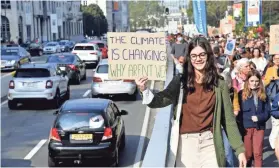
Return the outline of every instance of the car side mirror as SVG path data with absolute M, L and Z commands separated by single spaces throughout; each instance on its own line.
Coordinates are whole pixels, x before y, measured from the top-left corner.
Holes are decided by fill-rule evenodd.
M 57 115 L 59 112 L 57 109 L 53 114 L 53 115 Z
M 119 115 L 123 116 L 121 115 L 128 115 L 128 112 L 125 110 L 121 110 L 119 114 Z

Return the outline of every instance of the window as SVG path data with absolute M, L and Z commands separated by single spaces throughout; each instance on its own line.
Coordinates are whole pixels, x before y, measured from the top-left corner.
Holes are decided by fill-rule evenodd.
M 102 43 L 97 43 L 98 47 L 100 48 L 104 48 L 104 44 Z
M 74 50 L 94 50 L 94 47 L 92 46 L 75 46 Z
M 18 55 L 19 51 L 19 49 L 1 49 L 1 55 L 7 55 L 5 56 L 10 55 L 14 55 L 12 56 L 17 55 Z
M 112 108 L 115 114 L 119 113 L 119 110 L 115 104 L 112 104 Z
M 50 73 L 48 69 L 41 69 L 31 68 L 29 69 L 18 69 L 15 74 L 15 77 L 22 78 L 38 77 L 49 77 L 50 75 Z
M 73 55 L 63 56 L 65 55 L 62 55 L 58 56 L 50 56 L 48 57 L 48 61 L 46 62 L 51 63 L 73 63 L 74 59 L 74 56 Z
M 19 10 L 19 3 L 20 2 L 16 1 L 17 10 Z
M 11 5 L 10 0 L 1 0 L 1 9 L 11 9 Z
M 23 12 L 23 2 L 21 0 L 21 9 Z
M 107 64 L 105 65 L 99 65 L 97 71 L 95 72 L 100 73 L 108 73 L 108 65 Z
M 107 113 L 109 122 L 111 126 L 114 124 L 115 120 L 115 115 L 111 107 L 111 105 L 109 105 L 107 109 Z

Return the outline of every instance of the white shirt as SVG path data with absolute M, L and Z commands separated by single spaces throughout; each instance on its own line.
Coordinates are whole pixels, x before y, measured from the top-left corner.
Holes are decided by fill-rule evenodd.
M 151 90 L 147 88 L 147 89 L 142 92 L 143 99 L 142 104 L 146 105 L 149 104 L 150 104 L 154 97 L 154 94 L 150 91 Z
M 259 57 L 261 58 L 252 58 L 251 60 L 256 66 L 257 71 L 261 72 L 261 74 L 264 70 L 267 64 L 267 60 L 263 57 Z

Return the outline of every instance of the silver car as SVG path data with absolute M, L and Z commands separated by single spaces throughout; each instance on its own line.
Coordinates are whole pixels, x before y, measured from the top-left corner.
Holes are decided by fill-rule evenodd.
M 58 42 L 50 42 L 46 44 L 43 49 L 43 53 L 48 54 L 56 53 L 61 52 L 61 48 Z
M 91 89 L 92 97 L 96 97 L 99 95 L 108 95 L 123 94 L 127 94 L 131 96 L 131 99 L 136 99 L 137 92 L 137 88 L 134 80 L 113 80 L 108 78 L 108 60 L 106 59 L 102 59 L 94 71 L 93 78 L 91 86 Z
M 17 69 L 13 78 L 9 83 L 8 100 L 8 107 L 11 109 L 16 109 L 19 102 L 20 103 L 24 103 L 28 101 L 39 100 L 46 100 L 50 102 L 53 108 L 57 108 L 60 106 L 62 98 L 68 100 L 70 96 L 69 80 L 65 73 L 57 69 L 56 65 L 50 64 L 26 64 L 28 65 L 23 65 L 18 69 Z

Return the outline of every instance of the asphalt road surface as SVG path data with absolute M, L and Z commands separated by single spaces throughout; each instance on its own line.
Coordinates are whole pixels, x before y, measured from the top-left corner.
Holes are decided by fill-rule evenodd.
M 1 156 L 1 167 L 48 167 L 47 161 L 48 157 L 47 141 L 49 136 L 50 129 L 53 123 L 55 117 L 52 113 L 56 110 L 49 109 L 43 102 L 41 103 L 24 105 L 18 110 L 9 110 L 6 101 L 2 100 L 1 109 L 1 139 L 2 145 Z M 137 101 L 130 101 L 124 100 L 120 97 L 112 97 L 111 99 L 116 102 L 119 108 L 127 110 L 129 114 L 123 117 L 125 122 L 126 130 L 126 146 L 124 150 L 120 155 L 120 167 L 130 167 L 134 164 L 135 156 L 137 152 L 138 142 L 140 138 L 141 129 L 145 113 L 145 107 L 141 103 L 139 94 Z M 87 69 L 87 81 L 82 81 L 80 85 L 70 85 L 71 95 L 71 99 L 75 99 L 82 98 L 85 93 L 90 89 L 92 69 Z M 36 57 L 31 60 L 37 62 L 44 62 L 45 57 L 37 58 Z M 2 89 L 8 90 L 8 85 L 3 85 L 3 82 L 9 81 L 8 80 L 1 80 Z M 30 151 L 35 151 L 34 155 L 29 155 Z M 76 165 L 80 167 L 85 165 Z M 3 79 L 2 75 L 1 79 Z

